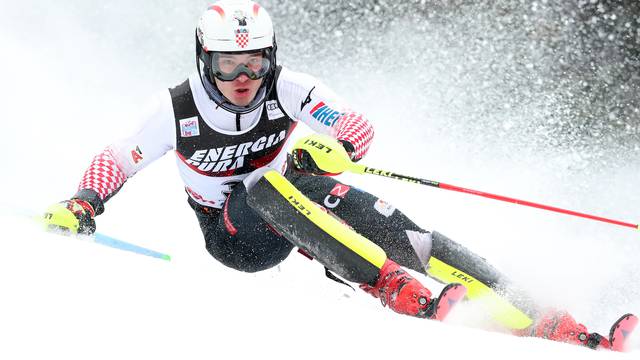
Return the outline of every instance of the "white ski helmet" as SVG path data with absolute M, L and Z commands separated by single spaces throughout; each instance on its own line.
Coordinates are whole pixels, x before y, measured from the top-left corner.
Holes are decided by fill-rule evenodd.
M 262 105 L 273 86 L 276 67 L 276 41 L 271 18 L 265 9 L 255 2 L 247 0 L 221 0 L 209 6 L 200 19 L 196 31 L 196 58 L 198 71 L 204 87 L 210 98 L 219 106 L 229 111 L 240 114 L 250 112 Z M 231 103 L 219 90 L 215 84 L 215 79 L 223 81 L 230 81 L 236 78 L 241 74 L 245 74 L 254 80 L 264 78 L 261 86 L 252 102 L 246 106 L 238 106 Z M 221 53 L 249 53 L 261 51 L 263 55 L 261 64 L 256 71 L 243 65 L 230 72 L 224 72 L 217 68 L 217 56 Z

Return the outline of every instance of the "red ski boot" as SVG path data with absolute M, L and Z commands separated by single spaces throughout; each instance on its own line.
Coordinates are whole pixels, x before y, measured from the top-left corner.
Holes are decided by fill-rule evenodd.
M 367 284 L 360 285 L 360 288 L 375 297 L 380 299 L 383 306 L 388 305 L 390 309 L 398 313 L 424 318 L 430 316 L 429 306 L 432 302 L 432 296 L 431 292 L 410 275 L 397 264 L 388 258 L 381 269 L 377 282 L 373 287 Z
M 526 329 L 516 332 L 518 336 L 531 336 L 562 342 L 586 346 L 590 348 L 595 349 L 600 347 L 610 349 L 610 343 L 608 339 L 596 333 L 589 333 L 583 324 L 578 324 L 572 316 L 565 312 L 552 310 L 546 313 L 537 320 L 533 325 Z

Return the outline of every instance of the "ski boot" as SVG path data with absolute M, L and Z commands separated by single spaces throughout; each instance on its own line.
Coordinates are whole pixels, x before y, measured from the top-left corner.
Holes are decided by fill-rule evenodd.
M 424 318 L 428 317 L 428 311 L 429 305 L 432 301 L 432 296 L 431 292 L 410 275 L 396 263 L 388 258 L 380 270 L 378 279 L 374 286 L 366 284 L 359 285 L 361 289 L 375 297 L 380 299 L 383 306 L 388 305 L 390 309 L 398 313 L 408 315 Z
M 597 333 L 589 333 L 586 327 L 582 324 L 577 323 L 574 318 L 564 311 L 558 311 L 552 310 L 545 313 L 532 325 L 528 328 L 523 330 L 517 331 L 515 335 L 524 336 L 529 336 L 547 339 L 560 342 L 586 346 L 592 349 L 596 349 L 600 348 L 611 349 L 611 344 L 607 338 Z
M 396 263 L 389 259 L 387 259 L 380 271 L 378 279 L 374 286 L 367 284 L 363 284 L 359 287 L 366 292 L 381 300 L 383 306 L 388 305 L 390 309 L 398 313 L 418 317 L 442 321 L 457 302 L 461 300 L 466 294 L 466 287 L 456 283 L 449 284 L 445 287 L 437 298 L 433 298 L 431 292 L 418 281 L 411 276 Z

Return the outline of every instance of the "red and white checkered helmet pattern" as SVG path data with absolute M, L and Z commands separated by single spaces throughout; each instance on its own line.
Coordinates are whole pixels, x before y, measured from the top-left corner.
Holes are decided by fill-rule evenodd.
M 271 19 L 267 11 L 255 2 L 246 0 L 221 0 L 209 6 L 200 19 L 197 29 L 198 39 L 204 51 L 237 52 L 264 49 L 273 46 L 274 31 Z

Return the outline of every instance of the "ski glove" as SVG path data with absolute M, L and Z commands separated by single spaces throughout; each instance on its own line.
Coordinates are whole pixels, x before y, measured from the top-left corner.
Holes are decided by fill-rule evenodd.
M 326 135 L 314 134 L 302 138 L 295 143 L 292 150 L 293 162 L 296 169 L 301 172 L 309 174 L 320 175 L 336 175 L 348 170 L 353 165 L 352 156 L 354 152 L 354 146 L 345 140 L 337 140 Z
M 52 231 L 62 231 L 63 233 L 91 235 L 96 231 L 95 217 L 95 212 L 92 206 L 86 201 L 78 199 L 73 199 L 60 202 L 49 207 L 44 214 L 43 221 L 47 230 Z

